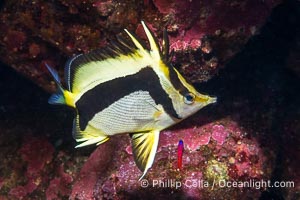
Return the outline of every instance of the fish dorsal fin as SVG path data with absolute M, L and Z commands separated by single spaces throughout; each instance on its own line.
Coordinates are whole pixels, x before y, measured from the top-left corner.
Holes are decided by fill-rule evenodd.
M 73 63 L 73 61 L 75 61 L 78 57 L 82 56 L 82 54 L 78 54 L 80 55 L 77 55 L 69 59 L 65 65 L 65 69 L 64 73 L 65 77 L 65 82 L 68 90 L 71 91 L 72 91 L 71 84 L 71 79 L 73 79 L 72 75 L 71 74 L 71 69 L 73 70 L 76 68 L 71 66 L 73 66 L 77 63 Z
M 136 36 L 132 35 L 134 34 L 129 31 L 130 30 L 124 29 L 125 31 L 128 35 L 137 48 L 143 51 L 145 50 L 144 46 L 143 46 L 139 40 L 138 40 Z
M 136 47 L 137 43 L 136 44 L 130 41 L 120 38 L 111 44 L 103 49 L 94 50 L 86 54 L 81 54 L 74 57 L 70 59 L 67 63 L 65 67 L 65 77 L 66 83 L 68 90 L 74 93 L 83 93 L 88 90 L 101 83 L 120 77 L 124 77 L 128 75 L 136 73 L 143 68 L 151 64 L 151 60 L 148 52 L 148 57 L 147 52 L 141 44 Z
M 160 47 L 158 41 L 154 35 L 143 21 L 141 22 L 143 26 L 143 27 L 148 39 L 150 46 L 151 51 L 150 52 L 152 58 L 156 61 L 157 61 L 158 70 L 164 74 L 164 76 L 168 78 L 169 80 L 169 67 L 171 67 L 167 64 L 166 63 L 170 61 L 169 58 L 169 41 L 166 29 L 164 30 L 162 44 L 162 50 L 161 52 Z
M 167 32 L 167 29 L 164 29 L 163 35 L 162 48 L 162 55 L 165 60 L 165 61 L 169 62 L 170 61 L 169 58 L 169 40 Z
M 139 180 L 141 180 L 147 172 L 151 167 L 153 163 L 155 156 L 158 144 L 159 138 L 159 131 L 157 130 L 151 130 L 153 131 L 139 133 L 135 133 L 130 135 L 132 140 L 132 146 L 134 158 L 136 163 L 138 167 L 143 173 Z
M 86 91 L 91 89 L 101 83 L 121 77 L 125 77 L 136 73 L 142 69 L 148 66 L 155 68 L 157 66 L 161 67 L 160 62 L 163 55 L 161 52 L 157 41 L 145 23 L 142 21 L 143 27 L 148 38 L 151 50 L 146 49 L 142 43 L 132 34 L 128 30 L 124 29 L 132 41 L 120 38 L 103 49 L 94 50 L 86 54 L 80 54 L 70 59 L 65 66 L 65 77 L 68 90 L 76 94 L 82 94 Z M 162 69 L 157 69 L 165 71 L 165 64 Z
M 141 21 L 143 27 L 149 42 L 150 48 L 150 53 L 154 59 L 155 58 L 156 60 L 160 60 L 162 55 L 160 49 L 159 44 L 157 40 L 154 36 L 153 34 L 144 22 L 145 21 Z M 136 46 L 139 49 L 144 51 L 145 49 L 144 47 L 133 34 L 126 29 L 125 30 L 127 34 L 128 34 L 132 41 Z M 148 50 L 145 51 L 149 52 Z
M 151 31 L 149 29 L 146 24 L 145 24 L 143 20 L 141 23 L 142 23 L 143 27 L 149 41 L 150 46 L 151 50 L 151 54 L 153 54 L 153 56 L 157 59 L 161 59 L 161 54 L 160 49 L 158 43 L 158 42 Z

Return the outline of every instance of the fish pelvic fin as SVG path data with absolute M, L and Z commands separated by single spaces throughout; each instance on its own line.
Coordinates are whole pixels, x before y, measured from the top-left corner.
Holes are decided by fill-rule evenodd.
M 83 132 L 80 128 L 79 123 L 79 115 L 77 115 L 73 122 L 73 136 L 76 141 L 81 143 L 76 146 L 75 148 L 83 147 L 86 146 L 94 144 L 99 145 L 105 142 L 109 139 L 109 137 L 105 135 L 99 130 L 95 128 L 88 124 L 86 128 Z
M 68 105 L 72 107 L 75 107 L 72 93 L 66 90 L 64 90 L 60 79 L 57 71 L 46 63 L 45 65 L 52 76 L 57 86 L 58 86 L 57 89 L 56 93 L 55 93 L 49 98 L 48 102 L 49 104 L 60 105 Z
M 130 134 L 132 142 L 132 147 L 133 151 L 134 159 L 138 167 L 143 173 L 139 180 L 140 180 L 145 176 L 147 172 L 151 167 L 154 161 L 159 139 L 159 133 L 161 133 L 157 130 L 153 130 L 146 132 L 136 133 Z

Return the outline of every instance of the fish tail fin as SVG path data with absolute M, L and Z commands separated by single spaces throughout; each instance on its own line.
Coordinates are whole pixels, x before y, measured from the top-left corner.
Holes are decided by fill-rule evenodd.
M 55 94 L 51 95 L 52 96 L 48 99 L 48 103 L 51 104 L 55 105 L 60 104 L 66 104 L 66 103 L 63 93 L 59 92 L 61 91 L 59 89 Z
M 47 63 L 45 64 L 48 70 L 52 76 L 54 80 L 58 87 L 57 92 L 50 97 L 48 101 L 49 104 L 56 104 L 54 105 L 61 104 L 66 104 L 65 94 L 64 96 L 65 91 L 62 86 L 61 83 L 59 76 L 56 70 L 50 66 Z

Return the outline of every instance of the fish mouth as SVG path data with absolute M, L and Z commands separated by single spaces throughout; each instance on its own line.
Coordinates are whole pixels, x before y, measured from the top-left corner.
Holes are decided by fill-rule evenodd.
M 210 96 L 208 100 L 208 104 L 213 104 L 217 103 L 217 97 L 211 96 Z
M 213 96 L 205 95 L 199 93 L 198 92 L 196 96 L 197 100 L 198 101 L 205 105 L 212 104 L 216 103 L 217 101 L 217 97 Z

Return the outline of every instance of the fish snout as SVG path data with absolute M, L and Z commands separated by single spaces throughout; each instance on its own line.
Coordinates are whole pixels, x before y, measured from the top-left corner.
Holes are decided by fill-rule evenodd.
M 209 104 L 213 104 L 217 103 L 217 97 L 213 96 L 209 96 L 208 103 Z
M 200 94 L 202 93 L 197 93 L 196 97 L 196 101 L 200 102 L 206 105 L 216 103 L 217 101 L 217 97 L 206 95 Z

